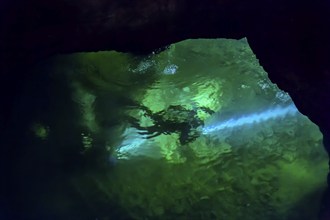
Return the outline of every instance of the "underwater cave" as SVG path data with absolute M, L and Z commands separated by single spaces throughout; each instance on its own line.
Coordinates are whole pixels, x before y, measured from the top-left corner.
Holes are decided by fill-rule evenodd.
M 15 124 L 25 129 L 25 136 L 20 141 L 26 146 L 17 154 L 14 172 L 21 175 L 16 187 L 23 190 L 21 197 L 32 206 L 24 207 L 21 212 L 39 219 L 66 219 L 74 217 L 78 219 L 229 219 L 313 219 L 319 211 L 322 194 L 325 189 L 328 157 L 322 143 L 322 135 L 317 126 L 298 111 L 289 95 L 271 82 L 250 48 L 247 40 L 213 39 L 193 39 L 172 44 L 164 50 L 140 56 L 112 51 L 81 53 L 55 56 L 40 63 L 35 69 L 35 75 L 26 82 L 16 106 Z M 35 181 L 41 175 L 48 176 L 47 180 Z
M 329 105 L 329 48 L 327 27 L 330 22 L 327 4 L 321 1 L 312 5 L 270 1 L 266 4 L 260 1 L 221 1 L 211 0 L 205 5 L 198 2 L 158 1 L 95 1 L 44 3 L 32 0 L 20 5 L 8 3 L 1 6 L 1 48 L 0 55 L 2 79 L 1 98 L 5 104 L 1 110 L 1 170 L 5 180 L 2 184 L 0 218 L 7 219 L 243 219 L 297 220 L 329 219 L 327 181 L 328 168 Z M 303 17 L 308 11 L 310 19 Z

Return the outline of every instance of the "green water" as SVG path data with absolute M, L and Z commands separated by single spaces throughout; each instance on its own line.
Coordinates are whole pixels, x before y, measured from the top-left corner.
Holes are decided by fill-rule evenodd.
M 205 126 L 223 120 L 235 119 L 281 106 L 292 105 L 291 97 L 269 81 L 267 74 L 260 65 L 245 39 L 239 40 L 214 39 L 210 40 L 188 40 L 171 45 L 167 50 L 146 56 L 138 56 L 115 52 L 82 53 L 58 56 L 49 61 L 37 71 L 46 71 L 52 82 L 49 91 L 50 101 L 49 108 L 43 116 L 37 115 L 32 118 L 30 124 L 30 134 L 38 146 L 39 158 L 44 151 L 52 155 L 56 167 L 61 166 L 56 179 L 49 184 L 53 190 L 47 197 L 37 196 L 37 204 L 42 203 L 46 213 L 57 212 L 58 218 L 87 219 L 195 219 L 253 220 L 316 219 L 322 194 L 326 186 L 327 163 L 328 159 L 322 145 L 322 135 L 316 126 L 301 114 L 287 115 L 256 123 L 219 131 L 215 134 L 201 134 L 202 124 L 195 127 L 197 135 L 182 145 L 179 139 L 184 137 L 181 131 L 172 131 L 161 126 L 156 128 L 160 131 L 155 137 L 145 138 L 153 134 L 140 135 L 145 129 L 158 123 L 152 115 L 160 114 L 163 121 L 167 117 L 189 120 L 186 116 L 170 115 L 169 110 L 175 106 L 182 106 L 181 111 L 174 111 L 174 114 L 185 113 L 194 114 L 191 118 L 204 122 Z M 141 127 L 131 125 L 129 118 L 134 118 Z M 204 112 L 204 108 L 215 113 Z

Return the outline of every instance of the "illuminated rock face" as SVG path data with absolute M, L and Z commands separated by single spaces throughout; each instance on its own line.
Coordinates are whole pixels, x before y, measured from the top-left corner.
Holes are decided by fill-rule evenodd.
M 54 75 L 65 75 L 62 80 L 69 84 L 71 89 L 72 104 L 80 110 L 77 114 L 79 128 L 78 133 L 83 135 L 80 146 L 81 157 L 86 158 L 88 167 L 94 167 L 82 171 L 85 175 L 76 175 L 69 180 L 79 191 L 80 195 L 91 203 L 106 207 L 113 202 L 123 209 L 130 218 L 142 219 L 142 217 L 165 219 L 185 218 L 190 219 L 223 219 L 227 218 L 253 220 L 257 218 L 266 219 L 313 219 L 317 214 L 322 192 L 326 187 L 327 157 L 322 145 L 322 135 L 316 126 L 297 110 L 289 95 L 281 90 L 267 78 L 267 74 L 259 64 L 245 39 L 239 40 L 217 39 L 195 39 L 176 43 L 161 52 L 142 57 L 116 52 L 80 53 L 54 58 Z M 195 132 L 193 138 L 186 142 L 181 141 L 184 125 L 197 121 L 202 122 L 195 126 L 191 125 L 186 133 Z M 98 219 L 113 217 L 111 213 L 96 207 Z M 94 166 L 106 159 L 106 165 L 100 169 Z M 115 65 L 108 61 L 115 60 Z

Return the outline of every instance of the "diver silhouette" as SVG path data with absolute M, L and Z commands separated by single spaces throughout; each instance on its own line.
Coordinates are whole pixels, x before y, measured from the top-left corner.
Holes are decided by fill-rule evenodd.
M 146 135 L 147 139 L 155 137 L 164 134 L 179 133 L 180 137 L 179 140 L 181 145 L 189 143 L 193 141 L 200 136 L 200 132 L 197 127 L 204 126 L 204 121 L 198 117 L 198 111 L 200 110 L 210 115 L 215 112 L 206 107 L 197 107 L 193 109 L 187 109 L 180 105 L 170 105 L 167 109 L 154 113 L 149 109 L 142 105 L 140 105 L 137 107 L 144 111 L 144 115 L 150 118 L 153 122 L 153 126 L 141 126 L 139 120 L 133 117 L 129 116 L 129 123 L 134 127 L 140 130 L 139 134 Z

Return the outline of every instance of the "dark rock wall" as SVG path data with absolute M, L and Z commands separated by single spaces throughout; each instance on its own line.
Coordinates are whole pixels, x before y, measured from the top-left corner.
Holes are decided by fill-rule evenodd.
M 3 113 L 0 118 L 2 122 L 0 129 L 6 130 L 11 120 L 11 107 L 24 81 L 25 77 L 29 77 L 29 68 L 39 60 L 54 54 L 84 51 L 111 50 L 128 51 L 138 53 L 145 53 L 178 41 L 188 38 L 237 38 L 247 37 L 252 48 L 273 82 L 278 84 L 280 88 L 290 93 L 299 110 L 313 121 L 319 125 L 325 137 L 325 141 L 329 150 L 330 128 L 330 30 L 330 5 L 324 0 L 307 1 L 262 0 L 208 0 L 204 1 L 190 0 L 122 0 L 118 1 L 100 0 L 59 0 L 55 1 L 33 0 L 22 1 L 18 0 L 7 1 L 3 0 L 0 7 L 0 39 L 1 99 L 5 104 L 2 108 Z
M 36 54 L 40 56 L 63 52 L 106 50 L 115 49 L 125 51 L 145 52 L 173 42 L 187 38 L 200 37 L 215 37 L 219 36 L 234 37 L 244 37 L 238 33 L 239 15 L 232 11 L 234 7 L 233 1 L 223 0 L 210 0 L 206 2 L 194 1 L 159 0 L 129 1 L 107 1 L 103 0 L 95 1 L 68 1 L 62 0 L 50 3 L 37 0 L 23 1 L 22 4 L 12 6 L 11 12 L 7 13 L 6 21 L 3 27 L 4 31 L 2 48 L 11 53 L 18 51 Z
M 329 57 L 329 23 L 330 18 L 327 6 L 322 4 L 318 5 L 309 4 L 305 4 L 278 12 L 279 19 L 269 18 L 265 20 L 270 21 L 270 23 L 257 27 L 261 31 L 251 29 L 247 31 L 250 44 L 256 54 L 264 67 L 269 73 L 270 78 L 283 89 L 290 93 L 294 100 L 300 111 L 309 116 L 311 120 L 318 124 L 324 133 L 329 129 L 330 121 L 328 117 L 330 96 L 329 90 L 330 86 Z

